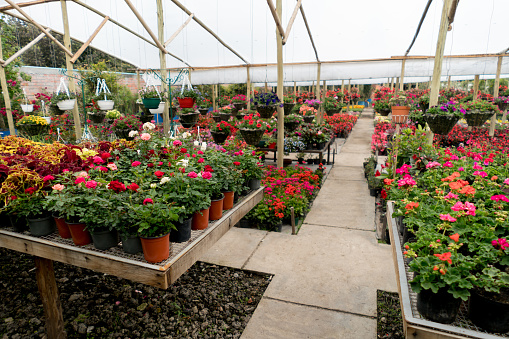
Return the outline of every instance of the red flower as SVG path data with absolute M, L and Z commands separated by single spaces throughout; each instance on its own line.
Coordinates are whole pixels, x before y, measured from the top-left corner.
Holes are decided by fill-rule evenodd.
M 154 173 L 156 177 L 161 178 L 164 174 L 165 173 L 161 171 L 157 171 Z
M 154 166 L 154 164 L 153 163 L 149 163 L 147 166 L 150 168 L 153 168 Z
M 151 204 L 153 204 L 153 200 L 150 198 L 146 198 L 145 200 L 144 198 L 143 205 L 146 205 L 150 203 Z
M 450 252 L 445 252 L 447 253 L 439 254 L 434 254 L 434 256 L 438 257 L 440 260 L 445 261 L 446 261 L 450 264 L 452 264 L 451 255 L 453 254 Z
M 105 152 L 101 154 L 101 158 L 104 160 L 106 160 L 110 158 L 111 156 L 111 154 L 107 152 Z
M 214 171 L 210 165 L 205 165 L 204 170 L 204 171 L 209 172 L 214 172 Z
M 30 195 L 36 192 L 36 189 L 34 187 L 30 187 L 26 189 L 25 188 L 25 193 L 30 194 Z
M 139 186 L 135 183 L 131 183 L 130 185 L 126 186 L 126 188 L 131 190 L 135 192 L 138 190 Z
M 117 193 L 119 193 L 126 190 L 126 186 L 122 183 L 118 181 L 111 181 L 108 185 L 108 189 L 110 189 Z
M 179 151 L 182 153 L 187 153 L 187 149 L 185 148 L 183 148 Z

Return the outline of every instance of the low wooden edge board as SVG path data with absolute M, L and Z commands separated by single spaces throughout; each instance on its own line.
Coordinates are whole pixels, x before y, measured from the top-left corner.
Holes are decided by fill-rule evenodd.
M 387 205 L 387 225 L 390 237 L 399 294 L 400 298 L 403 322 L 404 330 L 406 338 L 440 339 L 477 338 L 500 338 L 502 337 L 490 334 L 471 330 L 455 326 L 448 325 L 417 318 L 413 316 L 411 305 L 409 286 L 406 274 L 402 249 L 395 218 L 392 217 L 394 210 L 394 204 L 391 200 Z
M 260 187 L 245 197 L 230 210 L 224 212 L 223 217 L 212 224 L 195 239 L 191 242 L 164 266 L 138 261 L 88 249 L 55 242 L 6 230 L 0 228 L 0 246 L 5 248 L 64 263 L 112 275 L 160 288 L 166 289 L 174 282 L 190 267 L 218 240 L 260 201 L 262 200 L 264 187 Z

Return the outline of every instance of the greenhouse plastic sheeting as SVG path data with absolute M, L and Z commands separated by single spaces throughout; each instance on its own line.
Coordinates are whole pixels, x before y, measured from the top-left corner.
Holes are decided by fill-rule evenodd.
M 392 0 L 390 4 L 376 0 L 352 1 L 323 0 L 319 1 L 303 0 L 303 5 L 321 62 L 341 60 L 382 60 L 331 64 L 322 63 L 320 80 L 363 79 L 370 82 L 374 79 L 400 76 L 401 60 L 390 60 L 391 56 L 403 55 L 412 39 L 427 0 Z M 265 1 L 245 0 L 181 0 L 180 2 L 237 52 L 251 65 L 276 63 L 276 35 L 274 21 Z M 506 17 L 509 7 L 508 0 L 464 1 L 459 3 L 452 29 L 447 35 L 445 50 L 446 55 L 485 54 L 499 53 L 507 48 L 506 33 L 509 27 Z M 193 67 L 205 67 L 245 65 L 244 61 L 227 49 L 193 20 L 167 45 L 167 50 Z M 85 42 L 104 18 L 78 4 L 86 3 L 152 42 L 151 38 L 124 1 L 85 0 L 81 1 L 67 1 L 71 37 Z M 144 69 L 160 67 L 159 49 L 108 21 L 90 45 Z M 317 60 L 300 13 L 295 21 L 287 42 L 283 49 L 284 63 L 308 63 L 294 66 L 285 66 L 285 81 L 308 81 L 316 79 L 316 64 L 308 64 Z M 433 1 L 420 33 L 410 55 L 435 55 L 438 31 L 443 1 Z M 495 74 L 496 58 L 474 60 L 467 59 L 455 60 L 451 59 L 444 62 L 443 75 Z M 52 1 L 22 8 L 36 21 L 58 32 L 64 32 L 60 1 Z M 217 70 L 195 70 L 192 75 L 192 83 L 229 83 L 246 82 L 246 68 L 222 68 Z M 189 17 L 172 0 L 162 0 L 165 39 L 169 38 Z M 156 0 L 131 0 L 152 31 L 157 35 Z M 433 69 L 433 59 L 407 60 L 406 76 L 429 76 Z M 276 66 L 251 67 L 253 82 L 276 82 Z M 296 0 L 283 0 L 283 14 L 281 20 L 285 29 L 296 4 Z M 186 67 L 183 63 L 170 56 L 166 56 L 167 67 Z M 507 72 L 508 61 L 504 60 L 503 72 Z M 5 0 L 0 0 L 0 7 L 9 5 Z M 5 12 L 20 15 L 16 10 L 9 10 Z M 15 0 L 20 4 L 29 0 Z

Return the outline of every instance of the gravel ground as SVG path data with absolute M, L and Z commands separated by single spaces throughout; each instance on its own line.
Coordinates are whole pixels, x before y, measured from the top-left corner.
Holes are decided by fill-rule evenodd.
M 400 306 L 400 302 L 398 294 L 377 290 L 377 338 L 404 339 L 403 325 Z
M 260 275 L 244 271 L 198 262 L 183 275 L 167 291 L 85 269 L 55 262 L 55 273 L 62 303 L 65 328 L 69 338 L 238 338 L 242 333 L 271 279 L 269 275 Z M 36 283 L 34 262 L 31 256 L 0 248 L 0 339 L 45 338 L 43 310 Z

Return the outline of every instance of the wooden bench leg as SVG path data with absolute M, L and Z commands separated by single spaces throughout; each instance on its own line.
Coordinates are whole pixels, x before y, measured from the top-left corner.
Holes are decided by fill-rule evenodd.
M 49 339 L 62 339 L 66 338 L 63 319 L 62 310 L 55 278 L 53 265 L 53 261 L 48 259 L 42 258 L 35 256 L 36 274 L 37 282 L 43 305 L 46 322 L 46 331 Z

